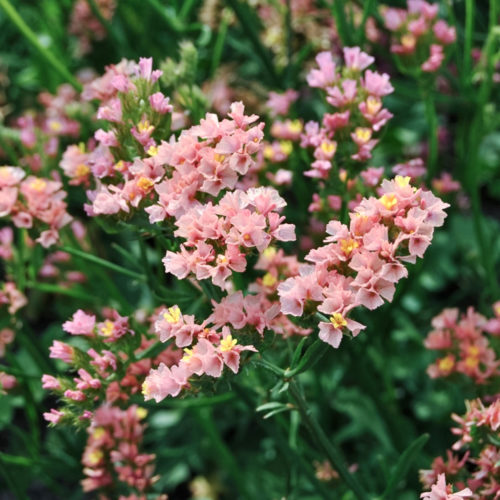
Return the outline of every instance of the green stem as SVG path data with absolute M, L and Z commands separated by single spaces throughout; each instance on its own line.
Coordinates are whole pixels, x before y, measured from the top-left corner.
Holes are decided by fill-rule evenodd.
M 427 170 L 427 180 L 430 186 L 430 181 L 435 177 L 436 172 L 438 153 L 438 121 L 434 98 L 431 90 L 423 91 L 422 90 L 425 107 L 425 111 L 428 127 L 428 147 Z
M 4 11 L 8 17 L 26 39 L 39 53 L 47 62 L 63 79 L 67 81 L 78 91 L 82 91 L 82 85 L 51 51 L 41 44 L 37 36 L 24 21 L 17 11 L 11 4 L 9 0 L 0 0 L 0 6 Z
M 464 81 L 467 85 L 470 83 L 471 71 L 471 58 L 472 44 L 474 24 L 474 8 L 475 0 L 465 0 L 465 27 L 464 44 L 463 63 L 463 67 L 462 76 Z M 469 81 L 465 82 L 466 78 Z
M 65 246 L 61 248 L 61 250 L 75 256 L 122 274 L 141 281 L 145 281 L 146 277 L 142 274 L 135 272 L 96 256 L 85 252 L 81 250 Z
M 220 63 L 225 42 L 229 24 L 229 20 L 228 11 L 224 9 L 222 13 L 222 19 L 219 28 L 213 51 L 213 56 L 211 62 L 211 68 L 210 73 L 213 78 Z
M 211 448 L 218 457 L 222 463 L 224 468 L 229 474 L 236 487 L 239 494 L 242 498 L 249 498 L 246 488 L 244 477 L 239 468 L 236 460 L 230 450 L 224 442 L 214 421 L 211 408 L 194 408 L 195 415 L 200 426 L 210 440 Z
M 325 455 L 332 465 L 337 471 L 346 484 L 359 500 L 367 500 L 368 497 L 364 490 L 349 471 L 340 450 L 330 441 L 316 419 L 313 416 L 301 391 L 298 386 L 296 381 L 292 380 L 289 385 L 290 393 L 296 404 L 302 419 L 306 425 L 317 446 Z

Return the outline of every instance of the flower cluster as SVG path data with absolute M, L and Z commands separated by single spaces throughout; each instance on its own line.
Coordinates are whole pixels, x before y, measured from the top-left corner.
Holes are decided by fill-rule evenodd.
M 0 169 L 0 216 L 10 218 L 15 226 L 21 228 L 32 228 L 35 224 L 45 228 L 40 234 L 36 241 L 45 247 L 49 247 L 58 241 L 60 229 L 71 221 L 71 216 L 66 212 L 67 205 L 64 200 L 66 193 L 62 189 L 62 183 L 58 181 L 29 175 L 27 178 L 25 172 L 21 167 L 3 166 Z
M 326 90 L 326 101 L 335 108 L 335 113 L 325 113 L 321 123 L 311 121 L 306 124 L 301 143 L 302 147 L 313 147 L 315 160 L 305 175 L 324 179 L 328 179 L 334 157 L 339 156 L 341 160 L 351 159 L 357 162 L 364 162 L 371 158 L 371 151 L 378 142 L 374 137 L 393 115 L 383 107 L 382 98 L 394 91 L 389 79 L 389 75 L 366 69 L 374 62 L 374 58 L 365 53 L 358 47 L 347 47 L 343 49 L 345 65 L 339 71 L 330 52 L 322 52 L 315 57 L 319 68 L 311 70 L 307 77 L 308 85 Z
M 25 306 L 28 302 L 26 296 L 19 290 L 14 282 L 10 281 L 3 283 L 0 289 L 0 305 L 7 305 L 8 314 L 13 315 L 21 308 Z
M 106 491 L 112 486 L 116 489 L 122 483 L 141 494 L 141 498 L 146 498 L 145 494 L 159 477 L 153 476 L 155 455 L 143 453 L 139 450 L 142 444 L 145 425 L 140 422 L 147 414 L 146 410 L 135 405 L 130 406 L 125 410 L 112 406 L 104 405 L 96 410 L 91 426 L 87 428 L 88 437 L 86 446 L 82 457 L 83 471 L 86 477 L 82 481 L 83 492 L 88 492 L 98 490 L 103 490 L 99 498 L 107 499 Z
M 309 252 L 305 259 L 312 264 L 301 266 L 299 276 L 287 279 L 278 288 L 283 313 L 297 316 L 317 311 L 328 316 L 319 323 L 320 339 L 338 348 L 344 333 L 351 332 L 355 337 L 364 326 L 348 317 L 351 310 L 359 306 L 375 309 L 383 304 L 384 300 L 391 301 L 395 290 L 395 284 L 402 278 L 407 276 L 407 271 L 403 264 L 423 256 L 432 239 L 434 228 L 442 225 L 446 215 L 443 209 L 448 206 L 430 192 L 412 187 L 409 182 L 411 178 L 398 176 L 392 181 L 384 180 L 381 187 L 381 197 L 364 199 L 350 216 L 350 227 L 331 220 L 326 229 L 329 235 L 325 240 L 325 245 Z
M 61 410 L 54 409 L 44 414 L 45 419 L 54 424 L 73 420 L 78 421 L 92 419 L 96 403 L 105 402 L 111 405 L 126 402 L 133 395 L 139 392 L 144 380 L 150 369 L 161 363 L 169 365 L 176 362 L 180 356 L 168 348 L 158 355 L 145 356 L 144 352 L 154 344 L 154 340 L 144 335 L 136 335 L 130 326 L 128 318 L 121 316 L 114 310 L 103 310 L 105 320 L 98 322 L 95 315 L 78 310 L 71 319 L 63 324 L 63 329 L 72 335 L 84 337 L 90 347 L 86 350 L 57 340 L 54 341 L 50 349 L 50 357 L 61 360 L 70 366 L 77 376 L 72 379 L 65 377 L 56 377 L 46 374 L 42 378 L 43 388 L 50 390 L 62 398 L 64 405 Z
M 483 316 L 475 312 L 472 307 L 468 309 L 466 314 L 459 316 L 459 309 L 446 309 L 432 320 L 433 329 L 428 335 L 424 343 L 425 347 L 429 349 L 442 351 L 444 355 L 439 358 L 428 367 L 428 373 L 432 378 L 447 377 L 455 373 L 460 373 L 469 377 L 477 384 L 484 384 L 495 380 L 500 374 L 500 361 L 490 343 L 490 338 L 484 333 L 489 332 L 495 335 L 500 335 L 500 323 L 498 319 L 500 311 L 498 302 L 494 307 L 496 318 L 489 321 Z
M 85 0 L 77 0 L 74 4 L 68 29 L 69 33 L 78 37 L 78 51 L 79 55 L 84 55 L 91 51 L 93 41 L 100 41 L 106 38 L 107 31 L 101 20 L 96 17 L 92 10 L 90 3 Z M 116 6 L 116 0 L 95 0 L 95 6 L 104 20 L 109 21 L 112 19 Z
M 440 457 L 433 461 L 431 469 L 420 471 L 420 479 L 423 485 L 428 488 L 437 480 L 437 485 L 432 487 L 433 492 L 445 486 L 444 476 L 453 480 L 457 488 L 469 487 L 462 491 L 462 496 L 471 496 L 478 499 L 497 498 L 500 493 L 500 451 L 498 437 L 500 426 L 500 399 L 496 398 L 489 405 L 485 405 L 480 399 L 466 402 L 466 412 L 465 416 L 451 415 L 459 427 L 452 428 L 452 433 L 460 438 L 447 453 L 447 462 Z M 423 498 L 456 498 L 454 497 L 426 497 L 422 495 Z M 460 451 L 461 459 L 456 453 Z M 448 489 L 448 493 L 452 492 Z M 468 495 L 464 495 L 467 491 Z
M 446 485 L 446 478 L 445 474 L 440 474 L 437 479 L 436 483 L 428 487 L 431 487 L 431 491 L 422 493 L 420 498 L 430 500 L 463 500 L 464 498 L 468 498 L 472 496 L 472 491 L 468 488 L 463 489 L 457 492 L 453 492 L 453 488 L 451 484 Z
M 239 369 L 241 351 L 257 351 L 253 345 L 239 345 L 237 339 L 232 336 L 229 328 L 225 326 L 220 329 L 208 326 L 210 318 L 201 324 L 196 323 L 194 316 L 182 314 L 178 305 L 161 311 L 159 317 L 155 324 L 155 329 L 162 343 L 173 338 L 177 347 L 184 348 L 184 355 L 178 364 L 168 367 L 162 362 L 157 369 L 151 370 L 143 385 L 143 393 L 146 400 L 154 399 L 157 403 L 169 395 L 176 397 L 181 390 L 189 386 L 189 378 L 195 375 L 200 376 L 205 374 L 216 378 L 221 376 L 224 366 L 228 367 L 236 374 Z M 249 313 L 235 308 L 234 312 L 240 316 L 236 319 L 233 315 L 232 320 L 241 322 L 242 327 Z M 217 312 L 212 319 L 216 322 Z
M 247 191 L 236 190 L 225 194 L 218 204 L 214 206 L 211 202 L 192 209 L 180 217 L 176 222 L 177 229 L 174 234 L 185 239 L 178 252 L 167 251 L 163 260 L 166 270 L 181 280 L 192 273 L 199 280 L 210 278 L 215 285 L 224 288 L 226 279 L 231 275 L 232 271 L 244 272 L 247 263 L 245 254 L 255 249 L 261 253 L 274 241 L 295 241 L 294 225 L 283 223 L 284 217 L 279 215 L 278 211 L 285 206 L 285 202 L 273 188 L 252 188 Z
M 445 57 L 444 48 L 456 41 L 456 33 L 455 28 L 450 26 L 443 19 L 437 19 L 439 4 L 431 4 L 423 0 L 407 0 L 407 9 L 395 8 L 383 8 L 382 13 L 386 28 L 392 32 L 391 51 L 399 55 L 404 63 L 410 67 L 417 66 L 424 72 L 436 72 L 441 66 Z

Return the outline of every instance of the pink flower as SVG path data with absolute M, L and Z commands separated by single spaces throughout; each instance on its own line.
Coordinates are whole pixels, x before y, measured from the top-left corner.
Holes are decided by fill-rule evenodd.
M 452 493 L 451 488 L 446 485 L 446 479 L 445 474 L 439 474 L 436 484 L 431 487 L 431 491 L 423 493 L 419 497 L 423 499 L 434 500 L 461 500 L 464 498 L 470 497 L 474 494 L 472 492 L 468 487 L 456 493 Z
M 66 363 L 71 364 L 73 363 L 75 353 L 74 348 L 69 345 L 59 341 L 54 340 L 52 346 L 48 349 L 50 349 L 50 358 L 60 359 Z
M 343 51 L 344 55 L 345 63 L 347 67 L 353 70 L 362 71 L 374 62 L 375 59 L 364 52 L 358 47 L 344 47 Z
M 89 315 L 81 310 L 75 312 L 71 321 L 66 321 L 63 325 L 63 330 L 69 333 L 74 335 L 78 335 L 93 336 L 96 319 L 94 315 Z
M 46 374 L 45 373 L 42 377 L 42 387 L 43 389 L 54 390 L 58 390 L 62 388 L 58 379 L 50 375 Z
M 50 412 L 47 412 L 43 413 L 43 415 L 44 419 L 50 423 L 55 424 L 59 423 L 62 418 L 65 415 L 64 412 L 55 409 L 51 409 Z
M 332 54 L 329 52 L 321 52 L 316 57 L 316 61 L 320 69 L 312 69 L 307 76 L 307 81 L 310 87 L 314 87 L 325 88 L 331 85 L 335 82 L 337 76 L 336 73 L 336 66 L 333 60 Z

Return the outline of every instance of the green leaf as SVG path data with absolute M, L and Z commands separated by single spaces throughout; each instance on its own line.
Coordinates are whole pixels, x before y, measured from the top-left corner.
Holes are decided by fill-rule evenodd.
M 386 489 L 382 495 L 381 499 L 386 499 L 391 498 L 395 491 L 396 491 L 399 484 L 406 476 L 411 465 L 429 438 L 429 434 L 424 434 L 410 444 L 400 457 L 389 480 Z

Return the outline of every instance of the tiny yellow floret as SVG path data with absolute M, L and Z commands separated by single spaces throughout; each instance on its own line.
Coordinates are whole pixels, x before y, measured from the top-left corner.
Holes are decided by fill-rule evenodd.
M 151 145 L 153 146 L 150 146 L 148 150 L 147 149 L 147 154 L 153 157 L 154 155 L 155 157 L 158 153 L 158 148 L 159 147 Z
M 271 246 L 267 247 L 262 253 L 263 256 L 268 259 L 271 259 L 275 257 L 277 253 L 277 249 L 275 247 Z
M 181 314 L 180 308 L 178 306 L 175 306 L 168 308 L 168 310 L 164 312 L 163 316 L 165 320 L 169 323 L 176 323 L 180 320 Z
M 193 349 L 186 348 L 183 350 L 185 354 L 184 355 L 182 359 L 182 361 L 186 362 L 190 360 L 190 359 L 193 355 Z
M 337 145 L 335 142 L 331 142 L 323 141 L 321 144 L 321 149 L 324 153 L 328 155 L 333 154 L 336 152 Z
M 102 327 L 101 325 L 100 331 L 103 336 L 108 337 L 112 336 L 114 332 L 114 324 L 111 320 L 106 320 L 103 325 Z
M 222 352 L 226 352 L 232 350 L 233 348 L 237 343 L 237 339 L 233 339 L 231 335 L 230 334 L 223 338 L 220 342 L 220 349 Z
M 366 143 L 371 139 L 372 135 L 372 131 L 370 128 L 358 127 L 355 130 L 355 135 L 357 139 L 361 142 Z
M 141 176 L 137 182 L 137 187 L 143 191 L 147 191 L 154 185 L 154 181 L 146 177 Z
M 38 178 L 36 179 L 30 183 L 30 186 L 33 190 L 40 191 L 44 190 L 47 185 L 47 183 L 45 180 Z
M 341 313 L 335 313 L 330 317 L 330 321 L 334 327 L 338 329 L 339 328 L 345 327 L 347 325 L 347 321 L 346 320 Z
M 280 144 L 280 148 L 283 154 L 287 155 L 287 156 L 291 154 L 293 150 L 293 144 L 291 141 L 287 140 L 285 141 L 281 141 Z
M 439 360 L 438 361 L 438 367 L 441 372 L 448 373 L 452 371 L 454 367 L 455 363 L 454 359 L 452 355 L 449 355 Z
M 272 274 L 268 272 L 269 273 L 266 273 L 262 279 L 262 284 L 267 287 L 271 287 L 275 285 L 277 281 L 277 278 Z
M 78 177 L 83 177 L 87 175 L 90 171 L 89 167 L 87 165 L 83 164 L 79 164 L 76 168 L 75 171 L 75 175 Z
M 100 427 L 98 427 L 93 431 L 92 436 L 92 438 L 98 440 L 105 436 L 106 432 L 104 428 Z
M 397 199 L 395 195 L 391 193 L 392 194 L 384 194 L 379 200 L 382 204 L 387 210 L 392 210 L 397 204 Z
M 294 133 L 298 133 L 302 132 L 303 126 L 301 121 L 299 120 L 292 120 L 289 124 L 288 129 L 289 127 L 289 131 Z
M 88 462 L 92 465 L 96 465 L 102 460 L 103 456 L 103 452 L 99 449 L 95 449 L 90 452 L 88 456 Z
M 266 145 L 263 151 L 264 158 L 268 160 L 273 158 L 274 154 L 274 151 L 271 145 Z
M 140 420 L 144 419 L 147 416 L 148 412 L 145 408 L 139 407 L 138 407 L 136 411 L 137 418 Z
M 214 160 L 220 163 L 224 161 L 227 155 L 216 153 L 214 155 Z
M 347 256 L 351 253 L 354 249 L 359 247 L 359 243 L 355 240 L 351 238 L 347 238 L 349 239 L 344 239 L 340 240 L 340 246 L 343 253 Z
M 154 128 L 147 119 L 143 121 L 141 121 L 137 126 L 138 131 L 141 133 L 146 133 L 151 132 L 155 129 Z
M 366 101 L 366 108 L 369 114 L 372 115 L 376 115 L 380 110 L 382 106 L 382 103 L 380 99 L 374 96 L 369 96 Z
M 402 188 L 410 185 L 410 180 L 412 179 L 408 176 L 404 176 L 397 175 L 394 180 L 398 186 Z

